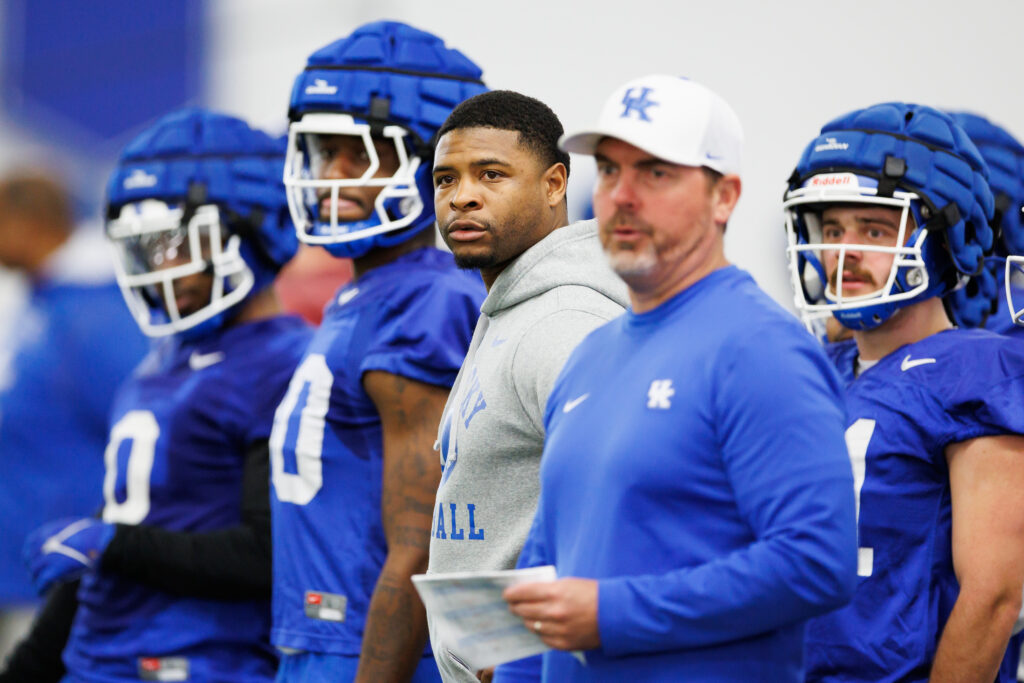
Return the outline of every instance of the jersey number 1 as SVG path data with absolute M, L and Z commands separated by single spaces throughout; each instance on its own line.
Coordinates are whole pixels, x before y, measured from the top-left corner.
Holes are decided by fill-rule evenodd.
M 859 522 L 861 503 L 861 491 L 865 480 L 866 470 L 866 456 L 870 440 L 875 429 L 876 421 L 872 419 L 860 418 L 846 430 L 845 437 L 853 472 L 856 510 L 856 517 L 858 528 L 858 542 L 859 540 Z M 873 547 L 858 547 L 858 557 L 857 570 L 858 576 L 871 576 L 873 569 Z

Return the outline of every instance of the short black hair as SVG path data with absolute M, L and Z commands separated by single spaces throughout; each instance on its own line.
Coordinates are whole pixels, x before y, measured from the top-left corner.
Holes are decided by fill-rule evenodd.
M 479 94 L 464 101 L 453 110 L 437 133 L 436 140 L 452 130 L 475 127 L 484 127 L 518 132 L 520 144 L 534 152 L 547 168 L 558 162 L 564 165 L 568 176 L 570 165 L 569 154 L 558 148 L 558 141 L 564 131 L 561 123 L 556 114 L 544 103 L 534 98 L 510 90 L 498 90 Z

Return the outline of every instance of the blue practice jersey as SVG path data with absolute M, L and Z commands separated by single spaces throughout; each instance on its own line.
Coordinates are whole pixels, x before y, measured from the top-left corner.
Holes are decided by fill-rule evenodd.
M 27 533 L 56 518 L 93 515 L 102 504 L 103 450 L 107 440 L 109 413 L 116 389 L 145 354 L 148 342 L 128 312 L 116 283 L 88 284 L 54 279 L 43 279 L 33 283 L 26 306 L 0 343 L 0 554 L 0 604 L 31 601 L 36 597 L 20 555 Z
M 274 551 L 273 644 L 322 654 L 359 655 L 370 599 L 387 552 L 381 517 L 382 454 L 382 424 L 374 403 L 364 389 L 361 377 L 368 371 L 383 371 L 431 385 L 451 387 L 467 351 L 485 291 L 478 273 L 456 270 L 452 255 L 432 248 L 418 250 L 371 271 L 341 289 L 331 302 L 276 415 L 271 448 L 273 479 L 272 507 Z
M 148 356 L 117 394 L 106 455 L 107 471 L 103 484 L 105 521 L 156 526 L 174 531 L 201 532 L 234 527 L 241 522 L 242 475 L 246 451 L 253 443 L 269 438 L 274 411 L 310 337 L 308 326 L 291 316 L 240 324 L 190 343 L 169 337 Z M 187 668 L 192 681 L 262 681 L 272 679 L 277 661 L 269 645 L 270 611 L 268 601 L 218 601 L 172 595 L 110 572 L 97 571 L 84 576 L 79 593 L 79 607 L 63 659 L 70 674 L 81 680 L 100 682 L 138 680 L 141 672 L 161 663 L 174 669 Z
M 1024 349 L 1018 342 L 985 330 L 948 330 L 898 349 L 854 379 L 857 349 L 853 340 L 832 345 L 827 350 L 847 384 L 848 427 L 846 437 L 853 466 L 859 513 L 858 586 L 852 603 L 844 609 L 812 621 L 808 629 L 809 681 L 926 682 L 941 632 L 957 598 L 959 588 L 952 565 L 950 489 L 945 449 L 948 445 L 979 437 L 1024 432 Z M 1015 681 L 1015 675 L 1004 666 L 999 681 Z
M 839 381 L 816 340 L 734 266 L 717 270 L 650 312 L 630 312 L 590 334 L 570 357 L 548 400 L 546 418 L 547 440 L 542 460 L 540 505 L 520 565 L 554 563 L 559 575 L 599 579 L 598 617 L 602 648 L 586 653 L 586 668 L 564 651 L 544 654 L 544 678 L 551 681 L 803 681 L 804 620 L 845 603 L 853 587 L 855 554 L 854 505 L 850 467 L 843 439 L 844 416 Z

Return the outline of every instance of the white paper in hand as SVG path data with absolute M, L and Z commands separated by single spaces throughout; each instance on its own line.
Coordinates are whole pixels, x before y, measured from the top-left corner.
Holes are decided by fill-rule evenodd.
M 453 653 L 463 660 L 475 671 L 540 653 L 549 649 L 535 633 L 527 629 L 520 618 L 509 612 L 508 605 L 501 596 L 505 588 L 514 584 L 556 580 L 557 574 L 552 565 L 524 569 L 486 572 L 464 572 L 413 576 L 412 580 L 441 637 Z

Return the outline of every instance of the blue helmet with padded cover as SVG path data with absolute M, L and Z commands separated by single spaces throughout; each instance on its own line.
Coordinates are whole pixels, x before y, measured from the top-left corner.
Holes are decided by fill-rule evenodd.
M 989 168 L 989 183 L 993 193 L 995 210 L 992 224 L 995 232 L 994 255 L 987 260 L 985 277 L 979 285 L 960 289 L 951 293 L 946 300 L 953 318 L 960 326 L 978 326 L 984 324 L 987 317 L 998 310 L 997 299 L 1002 293 L 1000 285 L 1007 256 L 1024 257 L 1024 146 L 1005 129 L 982 116 L 967 112 L 950 112 L 951 117 L 961 125 L 978 148 Z M 1010 311 L 1018 308 L 1008 293 Z
M 986 164 L 964 130 L 946 114 L 921 104 L 885 103 L 848 113 L 823 126 L 820 134 L 805 149 L 789 180 L 784 202 L 789 245 L 787 250 L 797 308 L 806 316 L 828 311 L 849 329 L 862 330 L 879 326 L 901 307 L 947 293 L 965 285 L 971 277 L 982 277 L 986 256 L 992 248 L 993 232 L 990 224 L 994 206 Z M 900 210 L 900 222 L 895 244 L 826 244 L 822 233 L 821 212 L 830 205 L 874 205 Z M 843 293 L 844 263 L 847 252 L 883 252 L 894 256 L 889 275 L 877 290 L 856 296 Z M 836 273 L 826 273 L 822 256 L 830 250 L 838 257 Z
M 482 70 L 456 49 L 447 47 L 441 38 L 399 22 L 381 21 L 362 25 L 350 35 L 314 52 L 294 84 L 289 107 L 290 126 L 284 180 L 295 227 L 300 241 L 325 247 L 335 256 L 358 258 L 373 248 L 394 246 L 434 225 L 432 166 L 434 136 L 454 108 L 462 101 L 487 90 L 481 80 Z M 338 135 L 355 142 L 361 158 L 346 177 L 325 177 Z M 340 216 L 339 203 L 354 212 Z M 380 188 L 374 197 L 363 188 Z M 385 160 L 397 166 L 393 170 L 386 168 Z
M 196 108 L 185 108 L 162 117 L 125 147 L 109 180 L 106 201 L 106 234 L 115 248 L 117 278 L 131 312 L 146 335 L 161 336 L 179 333 L 197 337 L 223 325 L 231 309 L 271 284 L 280 268 L 294 255 L 298 245 L 289 217 L 281 176 L 285 141 L 254 129 L 240 119 Z M 211 276 L 208 295 L 204 284 L 197 291 L 194 284 L 199 273 Z

